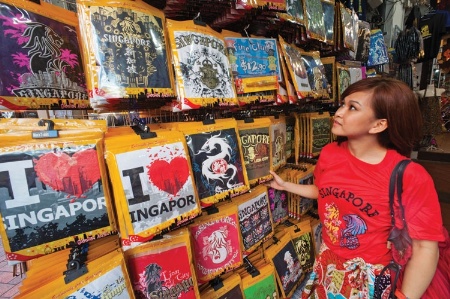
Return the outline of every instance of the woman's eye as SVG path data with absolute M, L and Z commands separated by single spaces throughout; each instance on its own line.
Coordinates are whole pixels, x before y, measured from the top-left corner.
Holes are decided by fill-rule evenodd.
M 352 105 L 350 105 L 349 108 L 349 110 L 356 110 L 356 107 Z

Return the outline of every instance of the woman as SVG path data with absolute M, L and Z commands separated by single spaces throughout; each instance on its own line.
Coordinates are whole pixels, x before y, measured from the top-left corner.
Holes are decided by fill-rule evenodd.
M 420 139 L 421 125 L 421 116 L 415 96 L 406 84 L 394 79 L 386 78 L 369 78 L 357 82 L 348 87 L 342 95 L 343 103 L 335 114 L 332 133 L 338 136 L 338 141 L 327 145 L 322 150 L 314 172 L 315 180 L 314 185 L 300 185 L 284 181 L 272 171 L 274 178 L 269 184 L 270 187 L 298 194 L 304 197 L 318 199 L 318 209 L 322 225 L 323 244 L 314 266 L 313 272 L 303 294 L 303 298 L 373 298 L 375 277 L 391 259 L 391 253 L 387 246 L 387 240 L 391 227 L 388 190 L 391 172 L 399 161 L 409 157 L 416 141 Z M 438 241 L 444 240 L 442 221 L 437 194 L 431 177 L 422 166 L 416 163 L 411 163 L 407 166 L 403 179 L 403 195 L 402 200 L 405 210 L 409 234 L 413 240 L 411 257 L 404 270 L 401 291 L 408 299 L 419 299 L 427 288 L 435 272 L 439 254 Z M 388 293 L 390 289 L 390 279 L 387 274 L 382 280 L 382 292 Z

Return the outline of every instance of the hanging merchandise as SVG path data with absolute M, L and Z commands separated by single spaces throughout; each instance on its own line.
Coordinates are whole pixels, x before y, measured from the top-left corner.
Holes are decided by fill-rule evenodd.
M 314 165 L 307 163 L 302 163 L 299 165 L 288 165 L 289 169 L 287 177 L 288 181 L 296 184 L 303 185 L 308 185 L 312 184 L 314 180 L 313 175 Z M 298 219 L 303 219 L 306 214 L 313 209 L 314 199 L 310 199 L 293 193 L 289 193 L 288 195 L 289 214 L 291 218 Z
M 421 35 L 423 39 L 424 56 L 419 59 L 418 62 L 422 62 L 434 59 L 438 54 L 440 48 L 440 44 L 442 36 L 446 33 L 446 28 L 445 26 L 447 18 L 447 15 L 445 11 L 439 12 L 431 10 L 425 15 L 421 17 L 418 26 L 421 32 Z
M 311 141 L 310 143 L 309 158 L 318 158 L 323 147 L 332 141 L 330 141 L 331 124 L 329 112 L 319 113 L 320 114 L 310 116 L 309 119 L 310 124 L 309 125 L 309 134 Z
M 275 272 L 275 268 L 270 264 L 262 264 L 258 269 L 258 275 L 247 274 L 243 275 L 242 281 L 244 292 L 245 298 L 260 299 L 273 299 L 280 298 L 278 292 L 276 281 Z
M 193 224 L 189 225 L 193 247 L 195 268 L 197 277 L 199 283 L 205 283 L 224 273 L 241 266 L 243 262 L 242 249 L 242 242 L 240 232 L 237 206 L 233 203 L 229 203 L 219 207 L 217 212 L 205 215 L 195 220 Z
M 299 258 L 301 267 L 305 273 L 312 270 L 315 258 L 314 245 L 313 237 L 312 233 L 311 224 L 309 218 L 286 228 L 285 230 L 290 236 L 296 253 Z
M 357 16 L 355 12 L 345 7 L 343 3 L 340 3 L 341 18 L 343 26 L 343 39 L 345 47 L 351 51 L 355 52 L 356 50 L 358 27 Z
M 83 244 L 71 247 L 50 256 L 44 256 L 33 260 L 28 269 L 25 278 L 19 287 L 20 293 L 14 296 L 14 298 L 22 299 L 31 298 L 70 298 L 74 299 L 83 298 L 100 298 L 131 299 L 135 298 L 122 250 L 119 247 L 119 242 L 117 236 L 112 236 L 105 238 L 93 241 L 88 244 Z
M 279 35 L 279 40 L 281 47 L 289 73 L 295 88 L 296 93 L 298 98 L 303 99 L 309 96 L 312 90 L 309 82 L 308 77 L 307 71 L 303 60 L 301 56 L 300 49 L 294 45 L 286 43 L 283 38 Z
M 244 254 L 247 255 L 252 252 L 264 241 L 271 237 L 274 233 L 274 227 L 270 213 L 269 201 L 267 191 L 267 186 L 259 185 L 248 193 L 239 196 L 234 201 L 238 207 L 239 222 L 243 245 Z
M 192 299 L 199 298 L 198 286 L 192 261 L 193 260 L 190 242 L 190 235 L 188 229 L 181 229 L 174 232 L 166 234 L 161 239 L 141 244 L 134 248 L 125 251 L 125 256 L 130 275 L 130 279 L 133 287 L 136 298 L 169 298 Z
M 268 192 L 271 214 L 273 223 L 276 224 L 280 223 L 284 221 L 288 218 L 288 194 L 286 191 L 282 191 L 268 187 Z M 278 175 L 285 180 L 287 180 L 287 170 L 283 169 Z
M 303 24 L 305 23 L 305 19 L 304 14 L 305 16 L 304 7 L 304 1 L 302 0 L 299 1 L 295 0 L 286 0 L 286 13 L 289 17 L 287 19 L 299 24 Z
M 244 163 L 250 186 L 255 185 L 269 180 L 273 177 L 268 173 L 271 168 L 270 153 L 270 145 L 271 147 L 269 129 L 271 122 L 269 118 L 251 118 L 244 120 L 238 120 L 237 122 L 239 134 L 243 152 Z
M 178 97 L 178 101 L 177 106 L 179 110 L 186 110 L 209 106 L 209 105 L 230 106 L 237 106 L 236 92 L 234 87 L 230 64 L 226 52 L 226 46 L 224 41 L 222 35 L 212 29 L 203 23 L 197 20 L 189 21 L 181 21 L 167 20 L 167 26 L 172 52 L 175 71 L 175 75 Z
M 306 22 L 306 29 L 308 37 L 309 38 L 324 42 L 326 39 L 326 30 L 324 22 L 324 14 L 322 6 L 321 0 L 305 0 L 305 8 L 307 21 Z
M 327 83 L 326 88 L 327 95 L 325 97 L 325 101 L 323 98 L 322 101 L 325 102 L 334 102 L 336 99 L 336 75 L 335 58 L 336 57 L 333 56 L 329 57 L 325 57 L 321 58 L 321 61 L 323 65 Z
M 282 75 L 282 80 L 279 84 L 279 88 L 277 94 L 277 104 L 284 104 L 286 103 L 293 104 L 297 103 L 298 99 L 297 94 L 294 87 L 293 78 L 290 76 L 288 67 L 286 63 L 286 59 L 284 57 L 283 51 L 279 42 L 277 43 L 279 50 L 280 48 L 279 55 L 279 59 L 281 67 Z
M 173 78 L 167 53 L 167 46 L 165 32 L 165 18 L 162 12 L 141 1 L 123 2 L 104 0 L 77 0 L 78 13 L 84 52 L 87 81 L 91 105 L 94 108 L 102 108 L 112 110 L 124 108 L 128 109 L 133 100 L 139 99 L 150 105 L 155 98 L 174 98 L 173 83 Z
M 286 122 L 284 117 L 277 116 L 279 117 L 270 117 L 271 123 L 270 127 L 270 131 L 271 151 L 270 150 L 272 166 L 271 167 L 272 170 L 275 171 L 284 166 L 287 162 L 285 146 L 286 146 Z
M 350 74 L 350 81 L 352 85 L 354 83 L 365 78 L 365 71 L 364 73 L 365 68 L 361 67 L 349 67 L 348 70 Z
M 225 278 L 221 282 L 222 285 L 219 287 L 215 285 L 209 285 L 206 289 L 201 292 L 201 299 L 224 299 L 228 298 L 239 299 L 245 299 L 243 292 L 242 283 L 240 275 L 236 273 L 234 273 L 229 276 Z
M 0 230 L 7 260 L 25 261 L 66 248 L 71 242 L 81 244 L 110 234 L 115 231 L 115 225 L 103 156 L 103 136 L 106 129 L 106 121 L 96 121 L 102 124 L 92 128 L 88 127 L 93 121 L 86 122 L 71 120 L 67 123 L 78 123 L 79 128 L 55 130 L 54 121 L 34 119 L 36 124 L 42 125 L 40 130 L 14 130 L 14 121 L 7 119 L 1 122 L 9 126 L 10 132 L 2 134 L 2 146 L 0 150 L 0 166 L 3 174 L 0 183 L 4 191 L 0 195 L 0 212 L 3 220 L 0 224 Z
M 281 291 L 281 298 L 290 298 L 296 287 L 304 278 L 305 273 L 301 267 L 300 261 L 292 243 L 291 236 L 282 231 L 280 234 L 277 234 L 277 238 L 270 247 L 267 248 L 264 254 L 265 259 L 274 266 L 278 285 Z
M 359 21 L 358 24 L 358 30 L 357 45 L 355 57 L 356 60 L 359 61 L 364 64 L 367 64 L 368 59 L 369 55 L 370 41 L 370 24 L 367 22 L 363 21 Z
M 278 83 L 281 79 L 281 72 L 279 62 L 279 55 L 278 53 L 276 39 L 240 37 L 231 37 L 223 33 L 226 46 L 226 50 L 231 67 L 237 92 L 238 94 L 270 90 L 276 90 Z
M 335 0 L 321 0 L 322 5 L 324 22 L 325 34 L 325 42 L 330 45 L 333 45 L 335 39 L 334 35 L 335 13 Z
M 351 78 L 350 74 L 349 67 L 344 65 L 340 63 L 336 63 L 338 87 L 338 99 L 340 102 L 342 93 L 344 92 L 351 83 Z
M 286 144 L 285 142 L 286 159 L 287 161 L 295 156 L 295 136 L 294 138 L 295 133 L 296 119 L 293 113 L 289 115 L 284 117 L 285 118 L 286 128 Z
M 381 29 L 372 29 L 370 36 L 370 44 L 369 55 L 368 59 L 367 66 L 374 66 L 384 64 L 389 62 L 389 58 L 388 56 L 387 49 Z
M 243 161 L 242 149 L 238 135 L 237 122 L 233 119 L 220 119 L 216 120 L 206 120 L 202 122 L 198 122 L 180 123 L 176 129 L 183 132 L 189 149 L 190 160 L 192 164 L 192 169 L 199 198 L 201 202 L 202 206 L 208 206 L 218 202 L 230 196 L 232 197 L 247 192 L 249 188 L 247 176 Z
M 312 90 L 312 96 L 315 98 L 326 98 L 328 94 L 326 89 L 328 84 L 327 79 L 325 75 L 325 71 L 324 67 L 320 58 L 320 51 L 310 51 L 308 52 L 300 50 L 300 53 L 306 69 L 307 71 L 308 80 Z
M 105 139 L 105 156 L 108 167 L 114 197 L 122 243 L 125 248 L 150 240 L 156 235 L 179 226 L 191 219 L 199 215 L 201 209 L 195 187 L 184 137 L 182 133 L 176 131 L 160 130 L 156 132 L 145 131 L 135 127 L 136 132 L 130 127 L 124 128 L 110 129 Z M 121 132 L 115 133 L 118 129 Z
M 416 60 L 423 55 L 423 42 L 422 37 L 420 31 L 416 27 L 412 26 L 413 27 L 407 28 L 400 32 L 395 42 L 395 51 L 396 59 L 397 63 L 402 64 L 407 64 L 411 62 Z
M 6 3 L 0 2 L 0 38 L 1 42 L 0 55 L 1 59 L 0 76 L 0 109 L 13 110 L 39 109 L 43 110 L 52 109 L 89 109 L 89 103 L 78 37 L 78 23 L 76 14 L 44 2 L 40 5 L 27 1 L 10 0 Z

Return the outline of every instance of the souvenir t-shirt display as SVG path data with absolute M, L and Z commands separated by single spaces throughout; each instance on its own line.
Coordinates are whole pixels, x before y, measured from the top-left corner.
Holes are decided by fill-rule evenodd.
M 0 109 L 13 110 L 39 109 L 43 110 L 54 109 L 89 109 L 89 102 L 78 35 L 78 21 L 75 13 L 51 5 L 43 1 L 40 5 L 29 1 L 10 0 L 0 2 L 0 64 Z
M 405 158 L 393 150 L 388 150 L 384 160 L 377 164 L 368 164 L 356 158 L 349 152 L 346 141 L 340 145 L 332 143 L 323 148 L 321 157 L 318 162 L 314 171 L 315 183 L 319 190 L 318 208 L 323 225 L 322 237 L 325 244 L 334 252 L 339 252 L 340 257 L 349 259 L 354 257 L 355 253 L 369 263 L 377 263 L 388 264 L 391 259 L 391 254 L 386 244 L 391 225 L 388 190 L 390 175 L 396 163 Z M 410 236 L 414 239 L 422 239 L 440 241 L 444 240 L 439 204 L 431 177 L 422 166 L 416 163 L 412 163 L 407 166 L 404 177 L 402 205 L 409 207 L 405 211 Z M 423 230 L 423 222 L 436 229 Z M 436 200 L 429 200 L 432 196 Z
M 19 293 L 13 297 L 18 298 L 99 298 L 103 297 L 112 298 L 135 298 L 117 235 L 110 236 L 77 245 L 73 245 L 52 255 L 47 255 L 28 261 L 27 272 L 19 287 Z
M 202 206 L 208 206 L 224 199 L 228 196 L 232 197 L 248 191 L 249 185 L 243 160 L 240 141 L 238 135 L 237 122 L 233 119 L 218 119 L 213 121 L 178 123 L 177 129 L 183 132 L 185 136 L 188 149 L 197 190 Z
M 270 213 L 269 201 L 267 191 L 267 186 L 259 185 L 248 193 L 241 195 L 233 201 L 238 205 L 240 229 L 243 241 L 244 253 L 248 253 L 253 251 L 257 247 L 266 239 L 272 236 L 274 232 L 273 222 Z
M 121 128 L 121 134 L 112 135 L 110 132 L 105 139 L 105 155 L 110 175 L 111 184 L 114 194 L 122 241 L 124 246 L 131 246 L 136 243 L 147 241 L 163 231 L 177 226 L 197 216 L 200 212 L 200 206 L 190 166 L 190 161 L 187 151 L 184 135 L 177 131 L 162 130 L 154 132 L 155 136 L 151 138 L 143 138 L 132 129 L 128 127 L 126 132 Z
M 171 233 L 164 235 L 162 239 L 148 242 L 140 245 L 125 252 L 126 262 L 128 267 L 133 288 L 137 298 L 166 298 L 170 297 L 184 299 L 194 299 L 199 298 L 198 286 L 192 263 L 192 252 L 190 244 L 189 233 L 186 229 L 181 229 Z
M 309 83 L 313 92 L 310 94 L 316 98 L 326 98 L 328 94 L 326 90 L 328 84 L 327 79 L 325 75 L 325 71 L 324 67 L 320 58 L 320 53 L 317 51 L 311 51 L 307 52 L 301 50 L 300 53 L 306 69 Z
M 270 152 L 271 156 L 272 168 L 274 171 L 286 164 L 286 149 L 285 151 L 286 143 L 286 125 L 285 118 L 280 118 L 270 117 L 271 122 L 270 129 L 270 138 L 272 147 Z
M 286 43 L 283 38 L 279 36 L 280 45 L 286 62 L 286 65 L 295 88 L 298 98 L 302 99 L 308 96 L 312 90 L 309 82 L 308 77 L 307 71 L 299 48 L 292 44 Z
M 271 122 L 269 118 L 252 118 L 251 121 L 239 120 L 237 122 L 243 153 L 245 167 L 249 182 L 251 186 L 261 182 L 269 180 L 271 176 L 269 172 L 271 168 L 270 153 L 270 136 L 269 129 Z
M 295 290 L 295 288 L 301 281 L 305 273 L 302 268 L 297 253 L 291 240 L 291 236 L 283 232 L 278 241 L 267 248 L 264 254 L 265 259 L 274 266 L 278 285 L 281 291 L 282 298 L 289 298 Z
M 241 239 L 239 228 L 238 208 L 235 204 L 229 203 L 218 208 L 218 212 L 202 216 L 195 220 L 194 223 L 189 225 L 189 229 L 193 245 L 194 261 L 198 283 L 205 283 L 222 274 L 238 267 L 243 263 Z
M 326 41 L 326 30 L 324 22 L 324 14 L 322 4 L 320 0 L 306 0 L 304 1 L 307 20 L 306 25 L 307 29 L 307 33 L 309 37 L 322 41 Z
M 237 106 L 236 93 L 232 78 L 231 67 L 226 52 L 226 46 L 222 36 L 217 32 L 206 25 L 193 21 L 183 21 L 167 20 L 167 27 L 173 58 L 178 100 L 178 109 L 185 110 L 193 109 L 214 104 L 218 104 L 222 106 Z
M 249 274 L 244 276 L 242 280 L 245 298 L 262 299 L 275 299 L 279 298 L 278 290 L 276 282 L 275 274 L 275 270 L 272 264 L 263 264 L 262 266 L 258 267 L 259 275 L 253 276 Z
M 124 105 L 128 106 L 130 99 L 139 97 L 147 101 L 153 98 L 174 98 L 173 75 L 170 65 L 170 57 L 167 53 L 165 18 L 163 12 L 141 1 L 129 1 L 121 2 L 105 0 L 77 0 L 78 14 L 84 52 L 87 80 L 91 104 L 93 108 L 105 107 L 109 109 L 119 109 Z
M 301 267 L 304 272 L 310 271 L 313 267 L 315 256 L 314 245 L 313 232 L 312 232 L 310 220 L 303 220 L 303 221 L 287 228 L 285 230 L 291 237 L 292 242 L 294 246 L 295 251 L 299 258 Z
M 55 130 L 52 121 L 35 119 L 35 122 L 43 125 L 41 130 L 14 130 L 14 126 L 10 126 L 10 132 L 1 135 L 2 143 L 0 149 L 0 186 L 3 191 L 0 194 L 0 212 L 3 220 L 0 224 L 0 229 L 7 259 L 12 260 L 24 261 L 65 248 L 70 242 L 81 243 L 111 234 L 115 228 L 108 182 L 103 156 L 103 142 L 104 130 L 97 128 L 82 127 L 82 121 L 71 120 L 80 124 L 79 129 Z M 103 127 L 107 127 L 105 121 L 97 121 L 103 123 Z
M 288 215 L 288 193 L 285 191 L 283 191 L 268 187 L 268 194 L 270 205 L 271 214 L 274 224 L 279 223 L 287 219 Z M 287 170 L 283 168 L 283 170 L 279 175 L 286 181 L 286 174 Z
M 242 94 L 242 93 L 255 92 L 267 90 L 275 90 L 277 87 L 277 82 L 281 80 L 281 72 L 279 62 L 279 57 L 276 39 L 262 38 L 236 37 L 228 36 L 224 33 L 224 38 L 226 46 L 227 55 L 230 62 L 237 93 Z

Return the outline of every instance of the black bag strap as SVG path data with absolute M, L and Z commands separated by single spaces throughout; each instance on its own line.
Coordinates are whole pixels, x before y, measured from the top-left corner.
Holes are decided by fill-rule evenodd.
M 400 161 L 395 167 L 392 172 L 390 179 L 389 188 L 389 200 L 391 219 L 391 223 L 394 228 L 395 224 L 395 214 L 394 209 L 395 191 L 397 191 L 397 196 L 399 204 L 399 207 L 403 224 L 403 227 L 406 227 L 406 223 L 404 209 L 402 203 L 403 179 L 403 175 L 407 165 L 412 161 L 408 159 Z M 394 279 L 391 283 L 391 292 L 389 298 L 394 299 L 395 297 L 394 295 L 399 276 L 402 267 L 393 261 L 392 261 L 387 265 L 385 266 L 375 280 L 375 299 L 381 298 L 381 290 L 379 290 L 379 287 L 381 276 L 383 276 L 387 270 L 390 270 L 391 275 L 395 275 Z
M 403 223 L 403 227 L 407 227 L 406 226 L 405 214 L 402 202 L 403 180 L 403 175 L 407 165 L 412 161 L 408 159 L 406 159 L 399 162 L 395 167 L 392 173 L 390 178 L 389 193 L 389 202 L 390 206 L 391 222 L 392 226 L 395 226 L 395 216 L 394 207 L 395 191 L 397 191 L 397 197 L 399 204 L 400 215 Z

